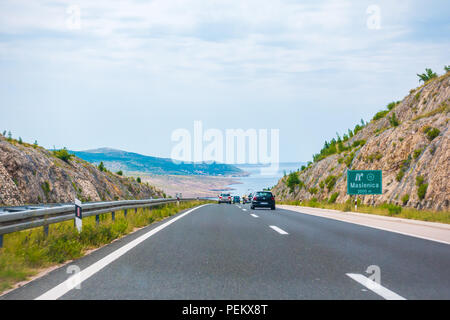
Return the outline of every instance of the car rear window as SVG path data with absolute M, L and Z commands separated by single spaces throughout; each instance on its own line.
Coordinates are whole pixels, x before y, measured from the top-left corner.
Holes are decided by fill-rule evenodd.
M 272 196 L 272 193 L 270 192 L 257 192 L 256 195 L 259 196 L 263 196 L 267 197 L 268 196 Z
M 230 196 L 230 194 L 221 194 L 221 196 L 225 196 L 226 197 Z

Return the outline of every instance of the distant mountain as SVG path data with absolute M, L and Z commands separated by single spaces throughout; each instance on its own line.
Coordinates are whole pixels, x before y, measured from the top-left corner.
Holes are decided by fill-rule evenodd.
M 243 176 L 247 173 L 233 165 L 217 163 L 205 164 L 207 163 L 184 163 L 176 164 L 169 158 L 163 158 L 147 156 L 141 154 L 108 148 L 100 148 L 98 149 L 83 151 L 69 151 L 78 157 L 93 164 L 98 164 L 102 161 L 109 170 L 116 171 L 121 170 L 127 172 L 141 172 L 157 174 L 192 175 L 210 175 L 215 176 L 219 175 L 228 176 Z

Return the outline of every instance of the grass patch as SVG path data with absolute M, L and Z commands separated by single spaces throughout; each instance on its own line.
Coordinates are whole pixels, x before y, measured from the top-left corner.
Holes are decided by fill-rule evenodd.
M 442 113 L 446 113 L 450 112 L 450 108 L 448 104 L 444 102 L 442 102 L 439 108 L 436 109 L 426 113 L 420 115 L 414 118 L 413 121 L 419 120 L 420 119 L 429 117 Z
M 205 201 L 193 201 L 189 202 L 181 202 L 179 206 L 172 204 L 163 205 L 147 209 L 129 210 L 126 219 L 122 211 L 116 211 L 116 221 L 112 221 L 111 214 L 102 214 L 99 225 L 95 221 L 95 216 L 83 218 L 83 229 L 80 234 L 75 229 L 73 221 L 69 221 L 50 225 L 48 237 L 44 235 L 42 227 L 4 235 L 4 247 L 0 249 L 0 292 L 9 288 L 19 281 L 23 281 L 36 274 L 43 269 L 73 259 L 82 257 L 87 250 L 99 247 L 131 232 L 136 228 L 143 227 L 184 210 L 205 203 Z

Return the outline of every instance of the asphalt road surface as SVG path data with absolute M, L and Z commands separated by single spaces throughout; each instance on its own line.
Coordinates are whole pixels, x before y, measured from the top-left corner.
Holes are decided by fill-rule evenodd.
M 284 210 L 250 210 L 249 205 L 209 204 L 174 216 L 149 226 L 119 240 L 5 295 L 1 299 L 228 299 L 393 299 L 450 299 L 450 245 L 330 219 Z

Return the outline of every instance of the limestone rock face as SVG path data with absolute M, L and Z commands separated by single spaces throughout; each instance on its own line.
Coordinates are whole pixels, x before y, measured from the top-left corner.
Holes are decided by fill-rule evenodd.
M 0 205 L 9 206 L 28 204 L 73 202 L 75 197 L 83 201 L 103 201 L 125 199 L 142 199 L 162 197 L 163 192 L 150 185 L 138 183 L 132 178 L 121 177 L 109 172 L 102 172 L 87 162 L 75 157 L 66 162 L 54 156 L 53 153 L 43 148 L 24 143 L 20 144 L 14 140 L 9 141 L 0 134 Z
M 362 147 L 352 147 L 346 151 L 334 154 L 314 163 L 304 170 L 298 173 L 299 179 L 305 184 L 301 188 L 297 184 L 292 193 L 286 184 L 287 177 L 282 178 L 272 190 L 279 200 L 308 200 L 314 197 L 320 200 L 328 200 L 333 193 L 339 193 L 336 202 L 341 203 L 347 201 L 350 197 L 346 194 L 347 184 L 347 170 L 383 170 L 383 194 L 374 196 L 370 195 L 360 197 L 364 204 L 392 203 L 420 209 L 449 210 L 450 190 L 450 146 L 448 129 L 449 125 L 450 99 L 450 72 L 414 90 L 382 119 L 373 120 L 343 145 L 352 146 L 355 141 L 366 140 Z M 428 184 L 424 197 L 419 199 L 416 177 L 423 178 L 422 184 Z M 331 176 L 337 177 L 335 185 L 328 189 L 325 180 Z M 439 129 L 439 134 L 434 138 L 426 133 L 433 128 Z M 394 127 L 390 120 L 394 113 L 400 124 Z

